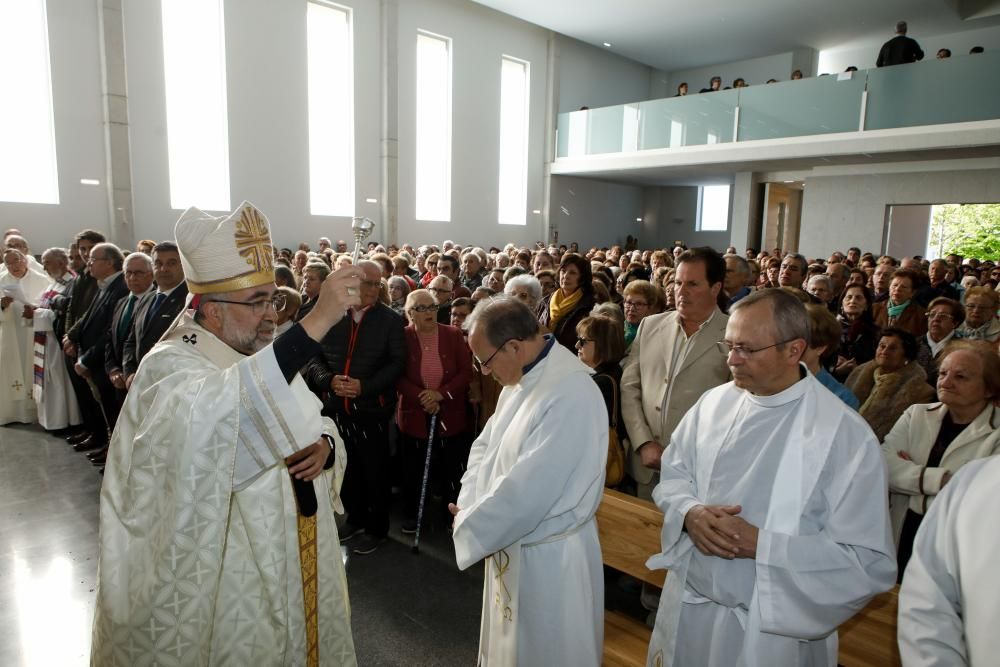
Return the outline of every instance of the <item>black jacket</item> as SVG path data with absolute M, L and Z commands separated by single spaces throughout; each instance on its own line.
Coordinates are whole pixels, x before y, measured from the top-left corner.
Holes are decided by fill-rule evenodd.
M 888 41 L 881 47 L 876 63 L 876 67 L 882 67 L 915 62 L 923 59 L 924 54 L 919 45 L 915 40 L 904 35 L 898 35 Z
M 124 273 L 120 273 L 104 290 L 99 291 L 91 306 L 80 320 L 67 332 L 67 336 L 77 345 L 79 353 L 78 361 L 95 375 L 105 375 L 105 353 L 115 306 L 122 297 L 128 294 L 128 289 L 125 283 Z
M 384 304 L 376 303 L 356 325 L 350 312 L 330 330 L 321 342 L 322 352 L 308 364 L 303 374 L 312 390 L 323 398 L 327 414 L 333 413 L 375 415 L 388 417 L 394 411 L 396 396 L 396 382 L 405 369 L 407 354 L 403 319 Z M 359 397 L 352 399 L 339 398 L 330 391 L 331 380 L 336 375 L 346 375 L 360 380 L 361 392 Z
M 561 318 L 553 330 L 550 321 L 550 302 L 552 295 L 545 297 L 540 301 L 536 311 L 540 324 L 549 329 L 554 335 L 559 343 L 575 354 L 577 337 L 576 328 L 578 323 L 589 315 L 595 303 L 592 293 L 585 293 L 572 311 Z
M 126 377 L 135 373 L 140 362 L 159 340 L 183 309 L 186 302 L 188 291 L 186 283 L 182 281 L 160 305 L 147 324 L 146 319 L 156 295 L 156 290 L 146 293 L 136 305 L 135 313 L 129 335 L 124 343 L 122 358 L 122 371 Z
M 54 297 L 51 307 L 58 315 L 53 326 L 54 332 L 60 340 L 85 314 L 99 291 L 97 282 L 85 268 L 71 282 L 64 294 Z

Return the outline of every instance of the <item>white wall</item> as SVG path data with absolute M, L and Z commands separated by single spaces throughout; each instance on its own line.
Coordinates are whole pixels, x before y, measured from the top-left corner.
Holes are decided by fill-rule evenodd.
M 645 187 L 643 202 L 644 207 L 642 230 L 640 237 L 640 248 L 671 247 L 678 242 L 690 247 L 701 246 L 710 246 L 722 252 L 730 243 L 730 231 L 712 232 L 701 232 L 697 230 L 699 188 L 694 186 Z M 730 189 L 730 220 L 732 216 L 732 202 L 733 190 Z
M 799 251 L 810 257 L 825 257 L 835 250 L 844 250 L 849 246 L 858 246 L 864 251 L 879 252 L 881 248 L 886 206 L 900 204 L 982 203 L 1000 202 L 1000 169 L 933 171 L 914 173 L 872 174 L 807 178 L 805 185 Z
M 716 75 L 722 77 L 722 87 L 731 86 L 734 79 L 742 77 L 749 85 L 765 84 L 768 79 L 774 78 L 780 81 L 788 81 L 793 70 L 793 51 L 752 59 L 670 72 L 667 96 L 675 95 L 680 82 L 688 82 L 689 93 L 696 93 L 701 89 L 709 87 L 711 78 Z
M 34 254 L 40 254 L 50 246 L 67 247 L 72 241 L 73 235 L 84 228 L 92 228 L 109 234 L 108 193 L 106 189 L 103 114 L 101 94 L 100 32 L 97 2 L 80 2 L 76 0 L 47 0 L 48 30 L 60 204 L 50 205 L 0 202 L 0 220 L 4 229 L 14 227 L 23 231 Z M 99 179 L 101 186 L 80 185 L 80 178 Z
M 459 243 L 480 245 L 531 244 L 544 238 L 543 216 L 531 212 L 542 209 L 544 166 L 547 43 L 549 31 L 465 0 L 407 0 L 400 2 L 398 22 L 399 73 L 398 118 L 399 140 L 398 201 L 399 239 L 417 244 L 451 239 Z M 451 223 L 419 221 L 415 217 L 415 92 L 415 49 L 418 28 L 452 38 L 453 76 L 452 144 L 452 196 Z M 498 225 L 500 65 L 502 55 L 508 55 L 530 62 L 530 111 L 527 225 Z
M 649 99 L 650 92 L 652 68 L 617 55 L 612 50 L 602 50 L 566 36 L 558 35 L 558 113 L 579 110 L 583 105 L 592 108 L 610 106 Z
M 231 194 L 230 209 L 246 198 L 262 209 L 271 221 L 273 238 L 278 246 L 290 246 L 304 239 L 312 243 L 321 235 L 350 239 L 350 219 L 312 216 L 309 210 L 308 137 L 305 2 L 272 2 L 268 0 L 226 0 L 225 7 Z M 173 237 L 173 226 L 181 212 L 170 207 L 160 3 L 147 0 L 124 0 L 136 237 L 158 239 Z M 379 26 L 378 3 L 374 0 L 341 0 L 354 9 L 356 212 L 377 219 L 378 204 L 364 204 L 366 197 L 378 197 L 380 186 L 379 159 Z
M 550 218 L 554 229 L 558 228 L 560 244 L 568 244 L 576 240 L 583 249 L 591 247 L 608 247 L 616 243 L 624 244 L 627 235 L 641 237 L 643 226 L 636 220 L 643 215 L 643 187 L 565 176 L 552 176 Z
M 989 51 L 1000 50 L 1000 26 L 971 30 L 955 33 L 940 34 L 915 24 L 910 27 L 907 35 L 917 40 L 925 54 L 924 59 L 934 59 L 937 51 L 941 48 L 951 48 L 953 58 L 966 55 L 971 47 L 978 45 Z M 827 49 L 819 52 L 818 73 L 843 72 L 850 64 L 862 69 L 874 68 L 877 57 L 882 44 L 893 36 L 891 26 L 887 26 L 887 32 L 884 38 Z

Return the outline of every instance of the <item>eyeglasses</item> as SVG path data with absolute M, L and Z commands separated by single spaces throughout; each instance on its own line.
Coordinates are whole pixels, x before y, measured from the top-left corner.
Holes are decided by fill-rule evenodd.
M 930 312 L 926 314 L 927 319 L 929 320 L 948 319 L 952 320 L 955 318 L 950 313 L 942 312 Z
M 649 304 L 644 302 L 635 301 L 631 301 L 626 299 L 624 302 L 624 306 L 627 310 L 627 308 L 645 308 L 649 306 Z
M 753 354 L 788 343 L 796 339 L 793 338 L 766 346 L 758 348 L 749 348 L 738 345 L 734 345 L 726 341 L 720 341 L 716 343 L 720 350 L 726 354 L 733 354 L 742 359 L 747 359 Z
M 424 313 L 436 310 L 438 309 L 438 306 L 431 304 L 424 304 L 411 307 L 409 311 L 413 312 Z
M 285 308 L 287 300 L 285 294 L 278 294 L 268 300 L 248 302 L 235 301 L 216 299 L 210 300 L 205 303 L 223 303 L 227 304 L 247 306 L 251 307 L 253 315 L 259 316 L 263 314 L 268 306 L 276 312 L 282 311 Z
M 576 347 L 581 348 L 585 346 L 589 342 L 591 342 L 595 339 L 590 339 L 583 337 L 578 337 L 576 341 Z
M 491 366 L 491 362 L 508 343 L 515 340 L 523 340 L 519 338 L 509 338 L 503 342 L 489 358 L 484 361 L 481 361 L 473 354 L 473 362 L 477 369 L 481 372 Z

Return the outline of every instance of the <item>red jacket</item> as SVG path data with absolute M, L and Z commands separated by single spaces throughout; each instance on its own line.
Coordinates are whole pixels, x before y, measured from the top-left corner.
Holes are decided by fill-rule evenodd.
M 438 324 L 438 344 L 443 374 L 442 383 L 438 391 L 444 395 L 439 411 L 436 432 L 441 437 L 455 436 L 468 431 L 471 427 L 467 408 L 469 387 L 473 372 L 471 352 L 460 330 L 454 327 Z M 412 324 L 405 328 L 405 338 L 408 350 L 407 365 L 396 386 L 399 397 L 397 408 L 397 424 L 401 432 L 409 437 L 428 438 L 428 416 L 421 406 L 418 397 L 425 388 L 420 373 L 422 352 L 416 332 Z

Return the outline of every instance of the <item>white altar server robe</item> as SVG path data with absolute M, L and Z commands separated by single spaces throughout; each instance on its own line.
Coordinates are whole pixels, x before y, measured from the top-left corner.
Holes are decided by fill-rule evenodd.
M 650 559 L 649 568 L 669 568 L 648 657 L 649 665 L 696 665 L 703 667 L 836 666 L 838 626 L 864 607 L 873 596 L 894 586 L 896 569 L 888 517 L 886 468 L 875 436 L 865 422 L 809 374 L 776 396 L 755 396 L 730 383 L 708 391 L 680 423 L 662 460 L 661 481 L 654 491 L 654 501 L 665 512 L 662 543 L 665 552 Z M 759 528 L 756 559 L 729 560 L 701 554 L 683 529 L 684 516 L 693 506 L 700 505 L 742 505 L 741 517 Z
M 99 580 L 91 661 L 96 666 L 168 665 L 189 666 L 216 665 L 305 665 L 306 640 L 296 503 L 284 458 L 332 431 L 333 423 L 321 418 L 319 402 L 298 375 L 290 384 L 284 379 L 271 346 L 252 356 L 243 356 L 194 323 L 189 312 L 142 361 L 113 434 L 101 496 Z M 355 665 L 346 582 L 333 511 L 338 502 L 334 477 L 327 472 L 313 482 L 318 502 L 317 523 L 319 648 L 320 665 Z M 345 455 L 337 452 L 342 467 Z
M 601 553 L 594 516 L 602 498 L 608 442 L 607 409 L 587 367 L 556 342 L 542 360 L 515 385 L 503 388 L 496 412 L 473 445 L 462 484 L 453 534 L 458 565 L 461 570 L 487 558 L 480 643 L 480 666 L 547 665 L 599 666 L 603 644 L 603 574 Z
M 1000 455 L 968 463 L 948 482 L 927 513 L 916 536 L 913 553 L 905 572 L 899 595 L 898 642 L 904 667 L 948 667 L 996 665 L 1000 654 L 1000 633 L 996 627 L 1000 615 L 1000 577 L 996 565 L 996 555 L 1000 550 L 1000 534 L 995 525 L 1000 512 Z

